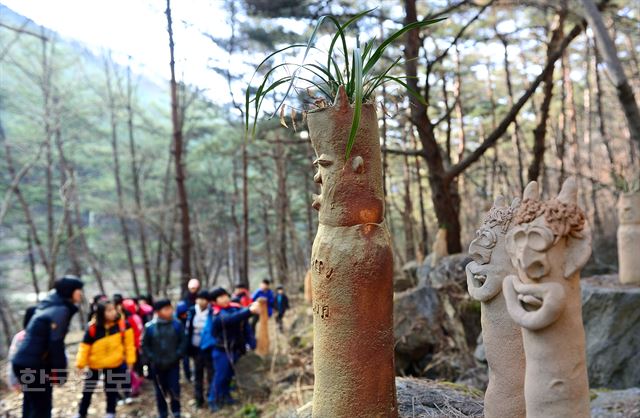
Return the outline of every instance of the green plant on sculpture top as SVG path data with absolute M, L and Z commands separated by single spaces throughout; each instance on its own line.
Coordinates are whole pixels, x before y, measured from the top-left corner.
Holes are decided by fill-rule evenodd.
M 424 104 L 424 98 L 405 83 L 406 76 L 391 75 L 391 71 L 402 62 L 400 57 L 378 70 L 376 68 L 388 46 L 409 31 L 433 24 L 446 18 L 430 19 L 412 23 L 401 28 L 383 40 L 375 50 L 373 41 L 366 42 L 362 47 L 358 46 L 349 51 L 347 44 L 347 30 L 356 22 L 376 9 L 370 9 L 354 16 L 342 25 L 335 16 L 327 15 L 320 17 L 307 43 L 289 45 L 270 54 L 257 66 L 246 91 L 245 102 L 245 136 L 255 137 L 256 126 L 259 112 L 265 98 L 279 87 L 288 85 L 286 92 L 281 100 L 276 102 L 276 108 L 271 117 L 275 115 L 281 110 L 292 89 L 296 88 L 296 82 L 302 81 L 317 89 L 326 101 L 331 102 L 336 96 L 340 86 L 344 86 L 347 96 L 354 107 L 354 111 L 351 128 L 345 151 L 345 160 L 349 157 L 359 125 L 362 105 L 370 101 L 377 88 L 387 83 L 396 83 L 405 88 L 409 94 Z M 326 62 L 305 63 L 311 49 L 316 49 L 315 44 L 319 29 L 326 20 L 335 27 L 336 32 L 333 36 L 329 48 L 326 52 Z M 301 64 L 286 62 L 280 63 L 268 69 L 252 97 L 252 83 L 257 73 L 275 57 L 298 48 L 305 48 Z M 288 71 L 287 75 L 276 78 L 276 73 L 283 70 Z M 341 55 L 336 54 L 341 47 Z

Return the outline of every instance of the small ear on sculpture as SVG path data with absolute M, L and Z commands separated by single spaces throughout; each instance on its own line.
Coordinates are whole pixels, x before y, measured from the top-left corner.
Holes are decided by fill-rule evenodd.
M 575 237 L 571 235 L 567 237 L 566 257 L 565 258 L 564 275 L 565 279 L 570 277 L 577 271 L 582 269 L 586 264 L 589 259 L 592 252 L 591 244 L 592 240 L 591 231 L 588 224 L 585 222 L 584 228 Z
M 494 207 L 498 208 L 505 207 L 506 205 L 506 200 L 503 195 L 498 195 L 495 199 L 493 205 Z
M 535 181 L 531 181 L 526 187 L 523 194 L 523 200 L 529 199 L 530 200 L 539 200 L 540 193 L 538 183 Z
M 577 184 L 574 177 L 571 177 L 565 180 L 563 184 L 560 192 L 557 197 L 557 200 L 561 202 L 566 204 L 573 203 L 573 204 L 577 203 Z
M 360 174 L 364 172 L 364 161 L 362 157 L 361 156 L 357 156 L 353 158 L 352 163 L 352 168 L 355 173 Z

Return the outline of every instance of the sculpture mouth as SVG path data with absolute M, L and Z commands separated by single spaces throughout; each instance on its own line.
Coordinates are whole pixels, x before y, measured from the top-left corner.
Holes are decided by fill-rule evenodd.
M 312 206 L 314 209 L 319 210 L 321 205 L 322 197 L 321 195 L 314 195 L 313 197 Z
M 474 274 L 473 275 L 473 282 L 474 286 L 479 288 L 483 286 L 485 283 L 487 279 L 487 275 L 486 274 L 482 274 L 476 273 Z
M 518 294 L 518 299 L 523 309 L 528 312 L 532 312 L 536 311 L 542 307 L 543 303 L 542 298 L 529 294 Z

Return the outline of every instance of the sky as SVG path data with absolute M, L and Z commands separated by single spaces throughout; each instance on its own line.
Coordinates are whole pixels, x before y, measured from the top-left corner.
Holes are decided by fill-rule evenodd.
M 167 21 L 165 13 L 166 1 L 137 0 L 0 0 L 6 6 L 37 23 L 55 31 L 66 38 L 71 38 L 83 43 L 98 55 L 106 48 L 112 51 L 114 59 L 125 66 L 130 55 L 134 71 L 144 74 L 158 83 L 170 78 Z M 222 0 L 199 0 L 175 1 L 171 2 L 176 59 L 176 77 L 208 90 L 210 96 L 214 92 L 218 100 L 230 101 L 226 81 L 208 68 L 209 58 L 214 56 L 218 60 L 228 60 L 227 54 L 201 33 L 205 31 L 217 37 L 225 38 L 230 35 Z

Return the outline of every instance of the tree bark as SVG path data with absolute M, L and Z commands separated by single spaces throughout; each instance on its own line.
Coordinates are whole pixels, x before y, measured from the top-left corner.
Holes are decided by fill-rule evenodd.
M 113 65 L 109 57 L 105 56 L 104 60 L 104 64 L 107 88 L 107 104 L 110 118 L 111 140 L 112 156 L 114 165 L 113 168 L 113 173 L 116 185 L 116 190 L 118 205 L 118 217 L 123 237 L 127 259 L 136 296 L 140 296 L 140 288 L 138 283 L 135 263 L 131 246 L 129 230 L 127 225 L 126 214 L 124 203 L 124 196 L 120 173 L 120 165 L 118 143 L 117 125 L 118 125 L 115 94 L 112 84 L 111 66 Z
M 36 302 L 39 302 L 39 295 L 40 291 L 38 282 L 38 278 L 36 273 L 33 246 L 31 235 L 31 231 L 27 231 L 27 247 L 28 255 L 30 270 L 34 292 L 36 296 Z
M 133 91 L 131 83 L 131 71 L 130 66 L 127 66 L 127 121 L 129 141 L 129 149 L 131 161 L 131 166 L 132 178 L 134 189 L 134 197 L 136 212 L 136 221 L 138 228 L 143 265 L 147 294 L 153 294 L 153 290 L 150 263 L 147 247 L 147 243 L 145 227 L 143 220 L 144 213 L 143 208 L 143 200 L 140 185 L 140 174 L 137 164 L 136 147 L 134 139 L 133 111 L 132 104 L 132 97 Z
M 277 186 L 276 207 L 276 267 L 277 281 L 285 285 L 288 283 L 289 275 L 289 270 L 287 254 L 287 221 L 288 201 L 286 171 L 286 150 L 284 146 L 281 142 L 277 142 L 275 156 Z
M 539 117 L 539 121 L 534 131 L 534 136 L 533 159 L 528 170 L 528 182 L 538 180 L 544 161 L 544 156 L 546 148 L 546 132 L 550 106 L 553 95 L 553 73 L 553 69 L 545 75 L 543 83 L 543 100 L 540 106 Z M 552 55 L 563 36 L 563 30 L 564 20 L 566 12 L 561 10 L 556 17 L 555 27 L 552 32 L 550 40 L 547 47 L 547 61 L 549 61 Z
M 615 44 L 608 32 L 603 20 L 602 15 L 595 3 L 591 0 L 581 0 L 585 11 L 585 17 L 589 24 L 597 41 L 596 46 L 607 65 L 606 68 L 611 80 L 617 91 L 618 98 L 626 118 L 630 133 L 631 139 L 640 145 L 640 111 L 632 90 L 618 56 Z
M 182 244 L 181 245 L 181 290 L 183 293 L 187 291 L 187 284 L 191 276 L 190 254 L 191 250 L 190 219 L 187 192 L 185 183 L 186 175 L 185 165 L 183 159 L 184 148 L 182 122 L 185 115 L 179 115 L 178 106 L 178 99 L 177 84 L 175 74 L 174 46 L 170 0 L 167 0 L 166 6 L 167 25 L 167 29 L 169 37 L 170 65 L 171 78 L 170 80 L 172 120 L 173 130 L 173 147 L 178 204 L 180 209 L 181 233 Z
M 272 251 L 271 242 L 271 234 L 269 226 L 269 218 L 268 209 L 266 203 L 263 206 L 263 217 L 264 227 L 265 243 L 265 247 L 267 263 L 269 277 L 274 278 L 274 271 Z

